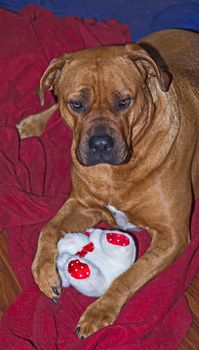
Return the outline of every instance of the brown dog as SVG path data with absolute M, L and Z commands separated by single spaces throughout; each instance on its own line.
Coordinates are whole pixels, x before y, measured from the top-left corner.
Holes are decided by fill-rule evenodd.
M 58 102 L 62 117 L 73 130 L 72 156 L 73 166 L 72 171 L 73 193 L 64 205 L 42 231 L 39 239 L 37 252 L 32 269 L 35 280 L 41 290 L 49 297 L 57 300 L 61 293 L 60 282 L 56 269 L 57 242 L 64 232 L 82 231 L 102 220 L 112 225 L 120 224 L 122 219 L 127 225 L 133 224 L 146 228 L 151 236 L 151 245 L 147 252 L 128 270 L 115 280 L 105 294 L 89 306 L 80 319 L 76 329 L 79 338 L 86 337 L 101 328 L 114 322 L 123 306 L 136 291 L 169 265 L 178 257 L 189 242 L 189 224 L 193 201 L 198 196 L 199 164 L 198 153 L 199 127 L 199 34 L 178 30 L 169 30 L 153 34 L 146 38 L 139 45 L 130 45 L 86 50 L 72 54 L 66 54 L 52 61 L 41 79 L 40 88 L 40 97 L 43 104 L 45 90 L 53 89 L 58 98 Z M 39 135 L 56 106 L 47 112 L 47 117 L 24 120 L 17 126 L 22 138 L 35 133 Z M 113 207 L 124 213 L 122 218 L 119 211 L 115 217 Z M 87 167 L 92 167 L 90 172 Z

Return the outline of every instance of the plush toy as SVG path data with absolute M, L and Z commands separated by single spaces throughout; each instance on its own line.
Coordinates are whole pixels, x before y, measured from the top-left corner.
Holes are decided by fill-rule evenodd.
M 105 292 L 115 278 L 130 267 L 134 263 L 136 256 L 136 248 L 134 240 L 131 235 L 117 230 L 105 230 L 96 228 L 92 228 L 82 233 L 67 233 L 58 243 L 58 251 L 57 266 L 62 282 L 62 287 L 67 287 L 71 285 L 84 294 L 88 296 L 98 297 Z

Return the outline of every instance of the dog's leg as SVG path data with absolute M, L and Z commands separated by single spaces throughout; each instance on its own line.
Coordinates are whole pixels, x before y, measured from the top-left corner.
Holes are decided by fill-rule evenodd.
M 58 240 L 67 232 L 81 232 L 87 228 L 97 224 L 102 218 L 101 211 L 88 205 L 88 206 L 82 204 L 74 197 L 70 197 L 68 200 L 55 216 L 40 233 L 37 252 L 32 266 L 32 270 L 34 278 L 39 287 L 42 292 L 55 301 L 58 299 L 61 293 L 60 282 L 59 276 L 56 272 L 57 245 Z
M 179 255 L 186 246 L 188 239 L 188 222 L 184 227 L 180 226 L 179 229 L 174 229 L 173 226 L 167 225 L 160 225 L 159 230 L 148 230 L 151 235 L 152 239 L 151 245 L 147 252 L 129 269 L 117 278 L 103 296 L 102 296 L 88 307 L 79 320 L 76 331 L 80 339 L 87 337 L 103 327 L 113 324 L 122 308 L 133 294 L 140 288 L 172 263 Z
M 16 125 L 17 128 L 21 139 L 27 138 L 33 136 L 39 136 L 42 134 L 45 129 L 47 123 L 50 118 L 55 111 L 57 110 L 58 106 L 56 103 L 49 108 L 48 109 L 33 115 L 31 115 L 25 118 Z

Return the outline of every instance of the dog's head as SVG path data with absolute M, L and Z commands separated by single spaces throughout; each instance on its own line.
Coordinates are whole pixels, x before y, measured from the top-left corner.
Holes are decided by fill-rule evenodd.
M 152 98 L 149 87 L 149 81 L 152 77 L 161 92 L 167 91 L 169 86 L 169 78 L 155 63 L 145 50 L 136 45 L 130 45 L 123 46 L 114 46 L 80 51 L 73 54 L 66 54 L 52 61 L 42 77 L 40 83 L 40 95 L 41 103 L 44 104 L 44 94 L 45 90 L 54 90 L 55 95 L 57 95 L 62 117 L 73 130 L 74 141 L 73 146 L 75 157 L 82 165 L 87 166 L 103 163 L 116 165 L 128 162 L 132 154 L 134 144 L 141 136 L 150 123 L 150 119 L 152 114 L 153 104 Z

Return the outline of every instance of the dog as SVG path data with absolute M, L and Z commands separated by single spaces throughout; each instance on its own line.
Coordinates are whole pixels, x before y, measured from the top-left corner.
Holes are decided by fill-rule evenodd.
M 72 175 L 73 190 L 71 195 L 63 206 L 40 233 L 37 252 L 32 267 L 33 276 L 41 291 L 47 296 L 57 302 L 61 294 L 60 280 L 56 270 L 57 242 L 62 237 L 64 232 L 81 232 L 103 220 L 109 225 L 129 227 L 133 225 L 147 229 L 151 237 L 150 247 L 142 257 L 131 267 L 114 280 L 108 290 L 85 310 L 77 325 L 76 332 L 80 339 L 85 338 L 103 327 L 113 324 L 122 308 L 136 291 L 175 261 L 189 243 L 189 225 L 194 201 L 199 195 L 199 74 L 199 34 L 182 30 L 165 30 L 148 36 L 138 43 L 84 50 L 70 54 L 64 54 L 51 62 L 41 79 L 39 91 L 41 104 L 44 105 L 44 92 L 51 89 L 57 97 L 57 104 L 39 115 L 26 118 L 17 125 L 21 138 L 41 134 L 54 110 L 59 107 L 63 119 L 73 131 L 72 152 Z

